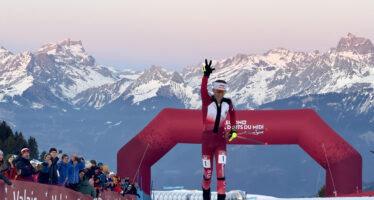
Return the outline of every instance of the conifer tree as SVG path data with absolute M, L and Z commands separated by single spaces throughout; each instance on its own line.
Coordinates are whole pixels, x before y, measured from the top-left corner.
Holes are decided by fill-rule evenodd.
M 28 147 L 30 151 L 30 159 L 38 159 L 39 154 L 38 147 L 36 140 L 34 137 L 30 136 L 29 140 L 28 141 Z
M 6 123 L 7 122 L 3 121 L 2 122 L 0 126 L 0 141 L 2 141 L 6 140 L 9 136 L 13 136 L 13 133 L 11 129 Z
M 19 134 L 17 131 L 15 134 L 15 139 L 16 143 L 14 151 L 15 149 L 18 152 L 20 152 L 22 149 L 23 148 L 27 147 L 28 145 L 21 131 Z
M 30 150 L 30 158 L 33 159 L 37 159 L 39 156 L 38 145 L 36 140 L 34 137 L 30 137 L 27 142 L 22 133 L 23 132 L 17 132 L 13 133 L 12 129 L 9 127 L 5 121 L 2 121 L 0 125 L 0 148 L 4 153 L 5 155 L 10 154 L 14 154 L 19 155 L 22 148 L 28 147 Z

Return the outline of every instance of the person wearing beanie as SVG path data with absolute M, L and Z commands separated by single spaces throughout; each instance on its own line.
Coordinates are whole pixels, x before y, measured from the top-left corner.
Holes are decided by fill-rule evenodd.
M 30 158 L 30 150 L 27 148 L 23 148 L 21 151 L 21 156 L 19 156 L 16 158 L 14 162 L 17 169 L 17 174 L 20 176 L 16 179 L 18 180 L 31 182 L 33 181 L 32 176 L 33 174 L 37 174 L 36 170 L 34 168 L 31 164 L 29 160 Z
M 100 168 L 100 171 L 103 171 L 103 163 L 99 162 L 97 166 Z

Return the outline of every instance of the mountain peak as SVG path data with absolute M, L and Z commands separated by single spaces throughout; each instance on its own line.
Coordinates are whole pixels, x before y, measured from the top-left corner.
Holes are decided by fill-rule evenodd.
M 2 46 L 0 46 L 0 54 L 13 54 L 11 52 Z
M 338 41 L 337 52 L 353 51 L 356 52 L 360 54 L 374 53 L 374 47 L 370 40 L 362 37 L 358 37 L 351 33 L 348 33 L 348 35 L 340 39 L 339 43 Z
M 66 49 L 74 50 L 74 52 L 79 52 L 80 54 L 83 53 L 84 55 L 85 51 L 81 41 L 74 41 L 69 38 L 68 38 L 64 40 L 59 42 L 53 43 L 49 43 L 42 46 L 37 52 L 42 53 L 56 53 L 63 52 L 65 48 Z
M 1 60 L 11 55 L 13 55 L 13 53 L 1 46 L 0 49 L 0 60 Z
M 74 41 L 69 38 L 66 39 L 60 42 L 57 43 L 62 46 L 67 46 L 78 45 L 83 46 L 81 41 L 80 40 L 78 41 Z
M 147 82 L 151 80 L 165 80 L 169 79 L 170 75 L 163 67 L 152 65 L 150 69 L 143 71 L 145 72 L 141 75 L 141 79 L 145 80 Z
M 277 48 L 274 48 L 270 50 L 264 54 L 266 56 L 272 54 L 284 55 L 288 55 L 290 52 L 290 51 L 284 48 L 280 47 L 275 47 Z

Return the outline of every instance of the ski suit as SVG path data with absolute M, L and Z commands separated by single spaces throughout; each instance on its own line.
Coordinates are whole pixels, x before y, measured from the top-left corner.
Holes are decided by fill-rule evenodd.
M 230 116 L 230 122 L 231 126 L 235 125 L 236 121 L 235 112 L 233 105 L 230 99 L 224 98 L 219 106 L 213 95 L 210 97 L 208 92 L 207 87 L 208 78 L 204 76 L 202 79 L 201 90 L 202 107 L 204 130 L 202 136 L 202 157 L 204 170 L 203 183 L 203 189 L 206 190 L 210 189 L 211 180 L 213 168 L 213 158 L 215 159 L 217 178 L 217 190 L 218 194 L 224 195 L 226 190 L 225 174 L 226 156 L 227 156 L 226 149 L 226 140 L 224 130 L 227 114 L 231 115 Z

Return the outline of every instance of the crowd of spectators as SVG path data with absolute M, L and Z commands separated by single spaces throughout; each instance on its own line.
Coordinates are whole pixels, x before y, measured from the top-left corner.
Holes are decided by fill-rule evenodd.
M 130 179 L 127 177 L 122 179 L 113 172 L 109 172 L 108 166 L 104 166 L 103 163 L 98 163 L 94 160 L 87 161 L 82 157 L 72 154 L 70 157 L 66 154 L 62 154 L 61 149 L 58 154 L 56 148 L 50 148 L 49 153 L 45 154 L 43 162 L 40 164 L 32 164 L 30 161 L 30 152 L 28 148 L 23 148 L 20 153 L 20 155 L 4 155 L 0 149 L 0 178 L 13 187 L 12 180 L 17 180 L 33 182 L 44 184 L 56 185 L 78 191 L 84 194 L 89 194 L 94 198 L 99 197 L 101 192 L 105 190 L 115 191 L 123 195 L 130 194 L 139 196 L 137 192 L 138 186 L 136 183 L 130 183 Z

